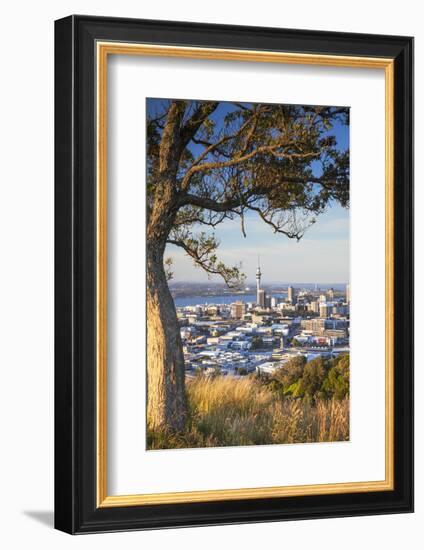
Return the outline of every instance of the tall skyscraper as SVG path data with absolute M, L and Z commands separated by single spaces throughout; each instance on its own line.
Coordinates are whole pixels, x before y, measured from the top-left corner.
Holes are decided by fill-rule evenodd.
M 265 291 L 261 289 L 258 289 L 257 294 L 257 305 L 263 308 L 266 306 L 266 298 Z
M 293 304 L 294 300 L 294 293 L 293 288 L 292 286 L 288 286 L 287 293 L 287 297 L 290 304 Z
M 330 306 L 325 302 L 321 302 L 319 306 L 319 312 L 320 318 L 326 318 L 329 316 Z
M 346 284 L 346 303 L 350 304 L 350 284 L 348 284 L 350 283 Z
M 265 297 L 264 299 L 265 303 L 265 307 L 268 308 L 272 307 L 271 306 L 271 296 L 269 296 L 269 295 L 265 293 Z

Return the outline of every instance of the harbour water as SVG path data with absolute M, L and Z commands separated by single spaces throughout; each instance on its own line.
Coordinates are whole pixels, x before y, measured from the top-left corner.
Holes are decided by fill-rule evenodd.
M 182 296 L 174 298 L 175 306 L 180 307 L 209 304 L 230 304 L 236 301 L 251 302 L 256 302 L 256 291 L 251 293 L 241 294 L 207 295 L 196 295 Z M 337 291 L 344 291 L 346 284 L 334 283 L 336 284 L 319 284 L 317 288 L 324 291 L 332 288 Z M 269 296 L 283 299 L 287 298 L 287 292 L 272 292 L 272 289 L 266 290 Z M 302 284 L 292 285 L 297 289 L 305 289 L 316 290 L 316 285 L 312 283 L 304 283 Z
M 250 293 L 252 294 L 228 294 L 220 296 L 211 296 L 213 295 L 206 296 L 198 295 L 174 298 L 174 302 L 177 307 L 182 307 L 199 305 L 210 304 L 230 304 L 237 301 L 248 302 L 256 302 L 256 294 Z M 272 297 L 281 298 L 286 298 L 288 294 L 284 292 L 282 293 L 271 294 Z

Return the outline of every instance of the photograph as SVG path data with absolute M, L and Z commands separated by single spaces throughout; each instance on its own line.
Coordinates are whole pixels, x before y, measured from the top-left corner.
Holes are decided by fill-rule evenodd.
M 363 516 L 412 513 L 414 509 L 413 125 L 414 59 L 414 25 L 409 18 L 403 32 L 395 26 L 404 16 L 397 12 L 392 27 L 377 9 L 365 20 L 362 11 L 338 23 L 339 11 L 328 8 L 318 17 L 305 9 L 300 30 L 298 11 L 256 9 L 250 22 L 228 4 L 225 10 L 214 10 L 215 22 L 197 21 L 193 10 L 187 22 L 180 6 L 162 12 L 166 19 L 130 12 L 123 16 L 65 14 L 55 20 L 54 65 L 54 201 L 54 528 L 72 534 L 121 532 L 269 522 L 315 520 L 359 516 L 354 521 L 373 522 Z M 399 541 L 411 527 L 411 519 L 396 522 L 393 515 L 386 529 L 377 529 L 375 541 Z M 45 178 L 27 178 L 30 195 L 42 191 Z M 17 246 L 13 258 L 24 259 L 23 278 L 34 261 Z M 8 186 L 19 191 L 19 204 L 33 216 L 34 200 L 22 201 L 21 186 Z M 284 540 L 298 544 L 299 534 L 286 522 Z M 38 117 L 40 105 L 52 106 L 46 95 L 28 104 Z M 29 80 L 33 66 L 19 61 L 17 75 Z M 44 219 L 21 231 L 25 244 Z M 328 528 L 308 538 L 308 543 L 328 539 Z M 28 359 L 29 373 L 48 386 L 33 363 Z M 47 140 L 31 139 L 31 147 L 43 147 Z M 335 541 L 346 535 L 345 520 Z M 21 310 L 11 298 L 21 324 Z M 359 537 L 347 537 L 357 547 Z
M 146 98 L 146 206 L 147 450 L 334 442 L 350 440 L 350 217 L 349 106 L 278 104 L 162 98 Z

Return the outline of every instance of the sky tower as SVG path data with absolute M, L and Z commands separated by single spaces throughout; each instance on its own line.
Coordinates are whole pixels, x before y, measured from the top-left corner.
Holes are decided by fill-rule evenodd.
M 261 277 L 260 262 L 260 258 L 258 254 L 258 265 L 256 273 L 257 291 L 257 302 L 259 305 L 260 301 L 260 287 Z

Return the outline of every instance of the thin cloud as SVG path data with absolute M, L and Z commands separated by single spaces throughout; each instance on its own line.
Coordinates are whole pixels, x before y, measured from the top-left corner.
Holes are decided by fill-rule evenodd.
M 293 282 L 343 283 L 349 279 L 349 222 L 348 211 L 338 208 L 334 208 L 317 218 L 317 222 L 307 231 L 302 239 L 298 242 L 283 235 L 273 233 L 272 229 L 255 215 L 246 219 L 247 239 L 242 236 L 239 220 L 227 220 L 216 228 L 215 235 L 220 241 L 220 246 L 217 252 L 220 259 L 230 265 L 242 263 L 242 268 L 250 283 L 254 280 L 258 254 L 260 254 L 264 283 Z M 207 274 L 195 266 L 182 250 L 174 246 L 167 246 L 166 256 L 173 257 L 174 281 L 201 282 L 213 281 L 222 282 L 219 277 L 208 278 Z

